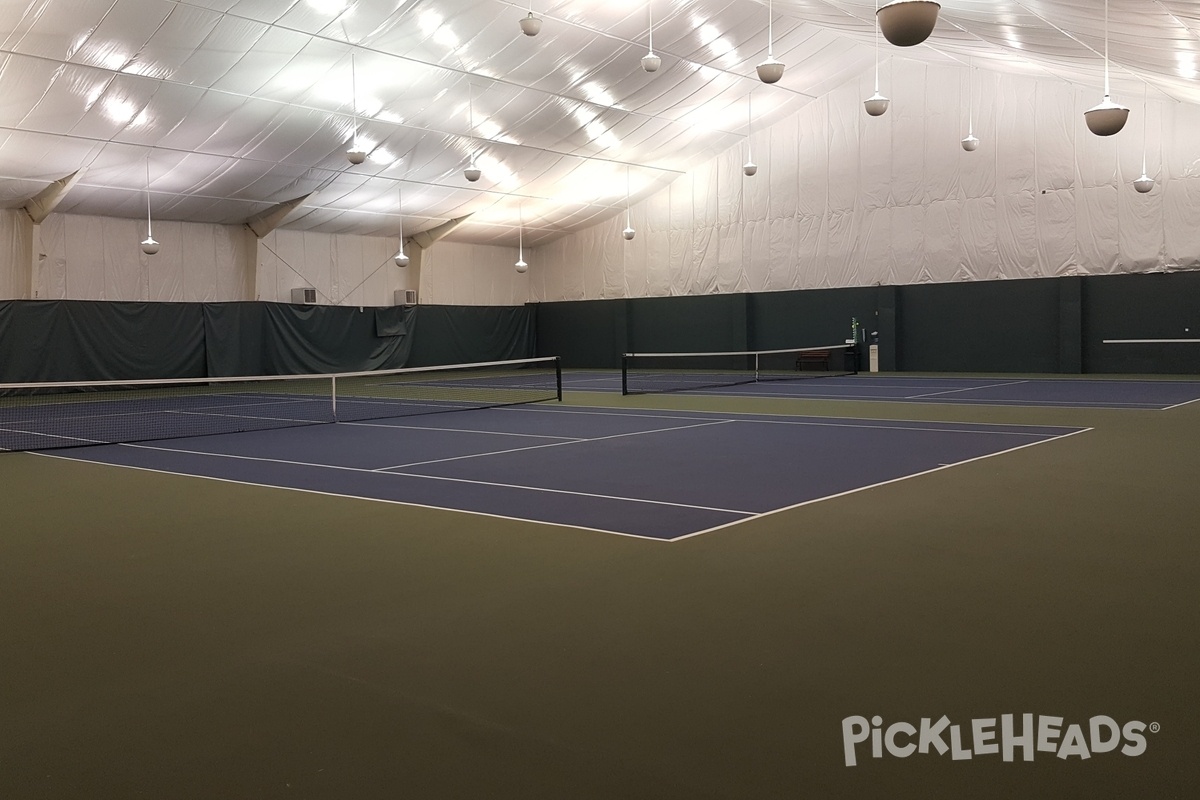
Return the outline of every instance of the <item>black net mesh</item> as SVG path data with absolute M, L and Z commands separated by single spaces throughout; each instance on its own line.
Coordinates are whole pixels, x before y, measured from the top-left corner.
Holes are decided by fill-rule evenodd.
M 132 442 L 406 416 L 561 399 L 561 375 L 557 358 L 535 359 L 331 375 L 191 379 L 162 382 L 103 382 L 0 385 L 0 450 L 37 450 L 110 443 Z
M 622 388 L 624 394 L 656 393 L 731 386 L 766 381 L 793 380 L 854 374 L 857 370 L 855 351 L 851 344 L 777 350 L 730 352 L 624 354 L 622 361 Z

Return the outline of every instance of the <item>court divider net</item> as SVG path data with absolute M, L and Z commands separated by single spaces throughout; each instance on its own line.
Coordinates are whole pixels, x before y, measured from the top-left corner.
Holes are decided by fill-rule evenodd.
M 503 361 L 331 374 L 176 379 L 160 381 L 108 381 L 0 384 L 0 451 L 38 450 L 98 444 L 126 443 L 331 423 L 361 421 L 556 400 L 562 400 L 561 366 L 557 356 Z

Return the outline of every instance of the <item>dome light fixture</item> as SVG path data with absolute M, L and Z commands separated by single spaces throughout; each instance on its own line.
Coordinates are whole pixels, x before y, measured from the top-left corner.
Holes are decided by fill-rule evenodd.
M 410 258 L 405 254 L 404 249 L 403 217 L 402 198 L 402 182 L 398 188 L 398 192 L 399 198 L 398 203 L 399 219 L 399 249 L 393 260 L 397 267 L 403 268 L 408 266 L 410 262 Z
M 654 73 L 661 67 L 661 58 L 653 52 L 653 26 L 652 3 L 648 1 L 647 6 L 649 17 L 649 32 L 648 51 L 646 55 L 642 57 L 641 61 L 642 69 L 648 73 Z
M 152 235 L 152 226 L 150 206 L 150 201 L 149 155 L 147 155 L 146 164 L 146 190 L 147 212 L 147 238 L 140 243 L 141 249 L 143 253 L 149 256 L 157 254 L 160 249 L 160 243 L 155 240 Z
M 940 4 L 931 0 L 894 0 L 876 11 L 878 25 L 885 38 L 892 44 L 899 47 L 909 47 L 923 43 L 931 34 L 937 21 Z
M 352 146 L 346 153 L 347 158 L 352 165 L 359 165 L 365 162 L 367 153 L 359 146 L 357 137 L 358 131 L 356 81 L 354 57 L 353 51 L 351 57 L 352 87 L 352 96 L 351 100 L 353 121 L 353 135 Z
M 1148 148 L 1147 141 L 1146 86 L 1144 83 L 1143 110 L 1143 159 L 1141 176 L 1133 182 L 1136 192 L 1144 194 L 1150 192 L 1154 187 L 1155 183 L 1154 179 L 1148 175 L 1146 167 L 1147 156 L 1146 153 Z
M 879 92 L 879 25 L 877 16 L 875 25 L 874 44 L 875 51 L 874 94 L 864 102 L 865 111 L 869 116 L 876 117 L 883 115 L 887 111 L 890 101 Z M 879 6 L 876 0 L 876 14 L 878 15 Z
M 1110 94 L 1108 43 L 1108 0 L 1105 0 L 1105 41 L 1104 64 L 1105 90 L 1103 101 L 1084 113 L 1086 125 L 1092 133 L 1098 136 L 1109 136 L 1120 132 L 1126 123 L 1129 113 L 1129 109 L 1111 101 Z
M 477 182 L 480 178 L 482 174 L 481 170 L 476 166 L 475 160 L 476 156 L 474 148 L 474 144 L 472 141 L 472 151 L 470 157 L 469 165 L 464 171 L 465 178 L 470 182 Z M 473 113 L 473 86 L 468 82 L 469 96 L 469 113 L 470 133 L 473 138 L 475 127 Z
M 756 71 L 759 78 L 763 83 L 770 84 L 776 83 L 782 78 L 785 67 L 783 63 L 776 60 L 773 54 L 773 0 L 768 0 L 769 15 L 768 22 L 768 59 L 756 66 Z
M 534 37 L 540 32 L 542 25 L 542 20 L 534 15 L 532 11 L 532 0 L 530 0 L 529 10 L 528 15 L 520 20 L 519 24 L 522 31 L 527 37 Z
M 970 61 L 968 61 L 968 86 L 969 114 L 968 135 L 960 141 L 964 150 L 968 152 L 976 151 L 981 141 L 973 135 L 973 93 L 972 89 L 973 77 L 973 73 Z
M 523 257 L 523 206 L 519 206 L 519 254 L 518 259 L 514 266 L 518 274 L 523 274 L 527 271 L 528 266 Z
M 626 226 L 622 233 L 624 240 L 629 241 L 635 238 L 636 232 L 631 223 L 630 198 L 630 178 L 629 168 L 628 164 L 626 169 L 627 175 L 626 218 Z
M 747 152 L 747 162 L 742 166 L 743 174 L 748 177 L 754 176 L 758 172 L 758 167 L 753 161 L 751 136 L 752 138 L 752 91 L 748 96 L 748 129 L 746 142 Z

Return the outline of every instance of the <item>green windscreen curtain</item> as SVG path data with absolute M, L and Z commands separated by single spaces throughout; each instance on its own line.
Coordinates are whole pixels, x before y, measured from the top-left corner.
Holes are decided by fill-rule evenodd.
M 330 306 L 306 306 L 260 303 L 210 303 L 203 306 L 208 372 L 210 376 L 265 375 L 342 372 L 397 368 L 407 365 L 413 345 L 414 309 L 398 307 L 380 309 Z
M 367 371 L 421 365 L 502 360 L 531 357 L 535 350 L 533 308 L 428 306 L 371 308 L 297 305 L 256 302 L 204 303 L 155 303 L 0 300 L 0 383 L 59 381 L 122 380 Z
M 205 376 L 205 326 L 199 304 L 175 303 L 122 303 L 66 300 L 34 301 L 0 301 L 0 383 L 59 381 L 126 380 Z
M 449 306 L 424 305 L 415 307 L 418 334 L 414 339 L 410 364 L 416 366 L 509 360 L 533 357 L 536 348 L 533 307 Z

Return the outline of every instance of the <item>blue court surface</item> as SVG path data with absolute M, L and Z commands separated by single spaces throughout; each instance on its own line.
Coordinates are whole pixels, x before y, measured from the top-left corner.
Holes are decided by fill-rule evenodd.
M 1012 406 L 1040 407 L 1118 408 L 1166 410 L 1200 400 L 1200 380 L 1069 379 L 984 377 L 877 375 L 861 374 L 771 381 L 716 388 L 690 389 L 687 393 L 727 396 Z M 563 375 L 563 390 L 611 392 L 621 392 L 621 372 L 571 371 Z
M 774 512 L 1065 437 L 1088 430 L 1076 428 L 614 409 L 535 404 L 410 417 L 83 448 L 56 457 L 319 493 L 461 511 L 668 541 L 721 529 Z

